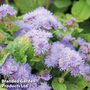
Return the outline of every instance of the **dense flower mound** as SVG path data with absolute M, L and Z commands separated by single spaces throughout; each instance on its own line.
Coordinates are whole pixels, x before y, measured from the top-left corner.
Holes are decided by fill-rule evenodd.
M 0 38 L 0 74 L 3 78 L 4 80 L 8 80 L 10 81 L 9 82 L 4 84 L 7 85 L 3 87 L 7 89 L 8 90 L 59 90 L 58 87 L 66 88 L 62 90 L 66 90 L 68 83 L 71 83 L 74 78 L 76 78 L 82 81 L 82 82 L 76 81 L 79 82 L 79 86 L 83 82 L 85 82 L 85 85 L 87 85 L 88 81 L 90 81 L 90 43 L 78 36 L 74 37 L 75 30 L 81 30 L 78 25 L 77 20 L 73 17 L 69 18 L 69 20 L 63 20 L 67 17 L 63 18 L 60 22 L 53 14 L 53 13 L 43 7 L 38 7 L 37 9 L 22 16 L 21 15 L 22 20 L 18 20 L 18 15 L 16 19 L 16 14 L 17 12 L 13 7 L 6 4 L 0 6 L 0 26 L 2 23 L 2 27 L 0 27 L 0 35 L 2 35 Z M 14 85 L 18 86 L 16 88 L 10 87 L 5 87 L 8 85 Z M 15 16 L 13 20 L 12 20 L 11 16 Z M 10 82 L 11 81 L 13 81 L 14 79 L 14 83 Z M 87 87 L 83 86 L 81 87 Z M 67 80 L 70 79 L 72 80 Z M 82 90 L 84 89 L 79 89 Z
M 7 58 L 6 62 L 4 64 L 0 70 L 0 73 L 7 76 L 9 76 L 9 80 L 17 80 L 18 82 L 14 83 L 15 85 L 18 84 L 19 85 L 20 83 L 19 82 L 20 80 L 24 81 L 25 80 L 25 83 L 22 84 L 27 84 L 28 86 L 27 90 L 38 90 L 38 89 L 41 89 L 41 90 L 51 90 L 51 87 L 46 82 L 43 83 L 43 82 L 41 82 L 41 79 L 43 79 L 44 80 L 45 78 L 48 78 L 48 80 L 51 78 L 49 74 L 47 74 L 47 76 L 49 75 L 49 78 L 48 77 L 45 77 L 43 75 L 44 79 L 39 76 L 38 76 L 31 73 L 31 67 L 28 64 L 20 65 L 15 63 L 15 61 L 12 58 L 11 56 Z M 8 88 L 8 90 L 14 90 L 13 88 Z M 17 90 L 22 90 L 22 89 L 20 89 L 20 87 L 19 88 L 17 88 Z M 23 88 L 23 89 L 26 89 L 26 88 Z M 16 89 L 15 90 L 16 90 Z
M 36 54 L 39 55 L 42 53 L 45 53 L 46 50 L 47 52 L 50 47 L 49 40 L 49 38 L 52 38 L 52 34 L 49 32 L 47 32 L 43 30 L 32 30 L 28 32 L 25 34 L 25 37 L 31 38 L 32 40 L 33 45 L 35 49 Z
M 49 30 L 55 28 L 53 29 L 61 28 L 62 30 L 63 26 L 55 16 L 53 16 L 51 12 L 42 7 L 40 7 L 38 8 L 32 12 L 29 13 L 24 15 L 23 18 L 23 20 L 27 22 L 31 25 L 31 30 L 33 28 L 38 29 L 42 29 Z
M 57 66 L 61 69 L 59 70 L 65 70 L 73 72 L 72 74 L 74 74 L 76 73 L 72 71 L 74 70 L 72 69 L 77 68 L 84 63 L 84 61 L 80 55 L 79 53 L 74 50 L 70 49 L 72 48 L 66 47 L 61 43 L 57 42 L 56 42 L 52 44 L 54 45 L 51 46 L 51 50 L 49 55 L 47 57 L 46 55 L 45 63 L 48 67 L 52 66 L 53 67 Z

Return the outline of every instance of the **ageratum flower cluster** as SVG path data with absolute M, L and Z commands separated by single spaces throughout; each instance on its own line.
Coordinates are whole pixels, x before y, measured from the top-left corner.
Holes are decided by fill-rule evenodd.
M 28 81 L 24 83 L 28 85 L 28 88 L 26 89 L 25 87 L 25 90 L 34 90 L 40 89 L 45 90 L 51 90 L 51 87 L 45 82 L 41 82 L 42 79 L 45 80 L 49 80 L 51 77 L 47 72 L 46 76 L 43 76 L 43 79 L 42 76 L 36 75 L 31 73 L 31 66 L 30 68 L 29 64 L 25 63 L 27 64 L 22 64 L 22 65 L 17 63 L 13 60 L 11 56 L 9 56 L 6 60 L 2 67 L 0 69 L 0 73 L 4 75 L 5 76 L 9 76 L 9 80 L 15 80 L 19 81 L 17 80 L 21 81 L 19 80 L 25 81 L 23 80 Z M 13 89 L 9 87 L 8 90 L 15 90 L 17 89 Z M 19 88 L 18 88 L 18 90 L 23 90 Z M 14 83 L 15 84 L 18 82 Z M 20 84 L 19 82 L 18 85 Z
M 23 16 L 23 21 L 16 21 L 17 24 L 22 28 L 27 28 L 34 29 L 32 28 L 37 29 L 51 30 L 52 28 L 57 29 L 58 28 L 62 28 L 60 29 L 64 28 L 62 24 L 59 22 L 57 18 L 53 16 L 51 12 L 46 10 L 45 8 L 41 7 L 38 8 L 32 12 L 28 13 Z
M 48 42 L 48 39 L 52 37 L 52 33 L 46 31 L 53 29 L 62 28 L 64 28 L 64 26 L 58 21 L 56 17 L 53 16 L 51 12 L 46 10 L 45 8 L 41 7 L 39 8 L 34 11 L 24 15 L 23 18 L 23 19 L 21 22 L 20 20 L 16 21 L 16 23 L 19 27 L 20 25 L 21 30 L 15 33 L 16 37 L 17 36 L 25 35 L 27 37 L 31 37 L 32 39 L 33 45 L 35 49 L 36 53 L 36 54 L 40 54 L 45 52 L 48 51 L 48 50 L 50 46 Z
M 8 5 L 3 4 L 3 5 L 0 6 L 0 19 L 1 19 L 7 16 L 8 15 L 12 16 L 16 15 L 17 11 L 12 7 Z
M 49 40 L 49 38 L 52 38 L 52 34 L 49 32 L 47 32 L 43 30 L 32 30 L 28 32 L 25 34 L 25 37 L 27 37 L 32 39 L 32 43 L 35 49 L 35 53 L 38 55 L 40 55 L 40 54 L 45 52 L 46 51 L 47 52 L 50 47 Z
M 15 40 L 16 38 L 21 37 L 22 37 L 29 40 L 29 42 L 30 43 L 26 45 L 27 47 L 22 48 L 23 39 L 21 43 L 15 42 L 14 42 L 17 47 L 13 46 L 11 45 L 15 45 L 11 43 L 14 41 L 7 42 L 9 43 L 4 46 L 3 44 L 0 44 L 0 55 L 2 51 L 3 48 L 5 52 L 6 50 L 6 56 L 4 56 L 3 60 L 5 59 L 4 63 L 1 65 L 0 70 L 0 74 L 9 79 L 7 80 L 28 80 L 32 82 L 27 82 L 23 83 L 28 85 L 28 87 L 26 88 L 18 88 L 20 87 L 15 88 L 17 89 L 8 87 L 7 90 L 52 90 L 52 88 L 49 82 L 48 83 L 49 80 L 54 78 L 51 72 L 52 72 L 53 68 L 57 68 L 60 70 L 57 72 L 61 72 L 63 75 L 63 72 L 67 72 L 71 74 L 71 76 L 82 76 L 88 80 L 90 80 L 90 78 L 88 75 L 90 72 L 90 67 L 88 63 L 90 60 L 90 43 L 89 43 L 84 40 L 85 39 L 72 37 L 72 35 L 65 35 L 67 34 L 62 35 L 58 38 L 60 39 L 54 39 L 54 33 L 58 31 L 59 30 L 64 32 L 65 28 L 66 28 L 51 12 L 42 7 L 37 8 L 37 9 L 22 16 L 22 20 L 18 20 L 12 21 L 19 27 L 18 31 L 11 33 Z M 16 9 L 15 11 L 13 7 L 4 4 L 0 6 L 0 20 L 1 20 L 9 15 L 10 16 L 15 16 L 16 14 Z M 25 60 L 26 62 L 24 63 L 20 63 L 21 60 L 20 59 L 18 63 L 18 60 L 20 56 L 26 57 L 22 60 Z M 74 23 L 69 21 L 66 25 L 70 26 Z M 74 43 L 77 43 L 77 48 L 75 47 Z M 20 81 L 17 85 L 21 85 Z M 17 45 L 16 43 L 20 44 L 22 46 Z M 33 47 L 28 47 L 29 44 Z M 12 83 L 15 85 L 18 83 Z M 75 24 L 75 19 L 74 22 Z M 12 48 L 9 47 L 11 46 Z M 20 48 L 21 46 L 21 50 Z M 10 53 L 9 51 L 10 49 Z M 39 58 L 39 62 L 38 60 Z
M 49 67 L 56 67 L 56 65 L 59 69 L 60 67 L 60 71 L 64 70 L 65 71 L 70 71 L 72 75 L 76 76 L 80 74 L 84 75 L 85 73 L 84 72 L 88 72 L 86 71 L 88 70 L 88 71 L 89 74 L 90 68 L 89 66 L 85 64 L 85 60 L 83 60 L 83 59 L 80 54 L 80 53 L 70 48 L 65 46 L 64 44 L 57 42 L 56 42 L 52 44 L 50 53 L 46 56 L 45 60 L 45 64 Z M 84 65 L 89 68 L 87 68 L 87 70 L 84 70 L 83 69 L 82 66 Z M 83 73 L 80 72 L 82 72 L 83 71 Z

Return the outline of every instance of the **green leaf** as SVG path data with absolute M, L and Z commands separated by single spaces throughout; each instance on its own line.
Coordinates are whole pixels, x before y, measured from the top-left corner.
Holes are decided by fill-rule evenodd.
M 71 3 L 71 1 L 69 0 L 55 0 L 55 2 L 54 3 L 57 8 L 63 8 L 68 7 Z
M 21 63 L 25 63 L 27 61 L 27 57 L 26 53 L 29 47 L 30 43 L 28 39 L 24 37 L 17 37 L 13 42 L 9 43 L 9 44 L 6 49 L 7 51 L 8 52 L 13 55 L 14 59 L 18 62 Z
M 87 86 L 88 82 L 82 77 L 77 77 L 73 78 L 74 77 L 70 78 L 69 79 L 71 80 L 66 82 L 67 88 L 67 90 L 82 90 Z
M 55 39 L 59 40 L 61 36 L 61 34 L 60 30 L 57 30 L 53 32 L 54 39 Z
M 6 54 L 2 56 L 4 57 L 1 58 L 2 55 L 0 53 L 0 66 L 2 66 L 9 55 L 9 53 Z
M 59 83 L 58 78 L 54 78 L 56 79 L 53 79 L 52 84 L 53 89 L 56 90 L 67 90 L 67 88 L 65 84 L 61 83 Z
M 46 0 L 38 0 L 38 6 L 43 6 L 44 4 L 45 6 Z
M 45 65 L 41 62 L 37 62 L 39 63 L 35 63 L 34 68 L 39 71 L 44 70 L 45 69 Z
M 90 5 L 90 0 L 86 0 L 87 4 Z
M 78 47 L 78 43 L 75 39 L 73 42 L 73 45 L 76 49 Z
M 84 29 L 82 33 L 86 34 L 84 33 L 90 33 L 90 21 L 86 21 L 81 23 L 80 24 L 80 28 L 83 28 Z
M 81 1 L 77 1 L 76 4 L 75 2 L 72 8 L 72 13 L 75 18 L 77 18 L 78 21 L 81 22 L 89 18 L 90 16 L 90 7 L 86 2 L 85 0 L 79 0 Z
M 30 61 L 34 62 L 38 62 L 42 60 L 41 59 L 36 57 L 35 57 L 30 60 Z
M 0 88 L 0 90 L 6 90 L 8 89 L 2 88 Z
M 36 62 L 37 63 L 44 60 L 44 56 L 43 55 L 41 56 L 37 56 L 33 55 L 35 56 L 29 61 L 34 62 Z
M 23 0 L 16 0 L 14 1 L 16 5 L 19 9 L 21 12 L 22 13 L 26 13 L 36 8 L 37 4 L 37 0 L 27 0 L 29 1 Z
M 90 90 L 90 81 L 88 84 L 88 89 L 86 90 Z
M 90 42 L 90 33 L 86 33 L 84 34 L 85 33 L 78 35 L 83 38 L 89 42 Z
M 9 55 L 9 53 L 6 53 L 5 49 L 3 48 L 1 49 L 0 50 L 0 66 L 2 66 L 6 59 Z
M 33 58 L 34 56 L 34 49 L 31 43 L 30 43 L 29 47 L 26 53 L 28 57 L 26 58 L 29 60 Z
M 80 35 L 81 32 L 82 34 L 83 30 L 84 29 L 78 28 L 73 31 L 75 32 L 72 32 L 72 36 L 77 37 Z
M 0 43 L 2 43 L 5 39 L 5 35 L 1 30 L 0 32 Z
M 2 29 L 0 29 L 0 43 L 5 44 L 7 44 L 14 39 L 14 37 L 8 33 L 6 32 Z

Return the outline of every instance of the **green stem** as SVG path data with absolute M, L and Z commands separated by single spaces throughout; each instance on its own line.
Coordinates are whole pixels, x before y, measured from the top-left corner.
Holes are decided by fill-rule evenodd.
M 50 0 L 47 0 L 46 7 L 48 9 L 50 4 Z
M 38 0 L 36 0 L 36 5 L 38 8 Z
M 9 4 L 9 2 L 10 1 L 6 0 L 6 4 Z
M 34 4 L 36 8 L 38 5 L 38 0 L 34 0 Z
M 62 78 L 64 78 L 69 72 L 70 71 L 65 71 L 61 77 Z
M 62 83 L 64 82 L 65 75 L 66 76 L 69 72 L 70 71 L 65 71 L 59 79 L 59 82 Z

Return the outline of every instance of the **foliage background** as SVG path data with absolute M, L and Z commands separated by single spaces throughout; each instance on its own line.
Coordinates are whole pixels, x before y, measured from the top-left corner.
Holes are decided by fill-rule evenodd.
M 40 6 L 44 6 L 45 7 L 54 13 L 55 16 L 59 18 L 58 19 L 62 21 L 62 23 L 65 17 L 68 18 L 72 17 L 72 16 L 76 18 L 80 26 L 81 29 L 82 27 L 83 31 L 79 33 L 78 31 L 74 33 L 76 34 L 73 34 L 77 37 L 78 36 L 82 37 L 88 41 L 90 41 L 90 0 L 0 0 L 0 4 L 6 3 L 12 5 L 18 10 L 18 14 L 17 15 L 19 19 L 19 15 L 20 16 L 31 11 Z M 79 78 L 77 78 L 77 81 L 76 78 L 71 78 L 74 80 L 71 80 L 71 85 L 70 86 L 68 90 L 83 90 L 80 88 L 84 87 L 86 87 L 83 85 L 87 85 L 87 86 L 85 89 L 86 90 L 87 90 L 88 87 L 88 90 L 90 90 L 90 84 L 89 82 L 88 86 L 85 81 Z M 55 87 L 59 87 L 56 89 L 54 90 L 66 90 L 64 85 L 59 86 L 61 85 L 58 85 L 58 84 L 57 80 L 54 80 L 53 83 L 53 88 Z M 74 83 L 75 83 L 78 82 L 76 86 L 74 86 Z M 76 82 L 72 82 L 73 81 L 75 80 Z M 59 89 L 60 86 L 60 88 L 62 87 L 62 89 Z M 68 84 L 70 84 L 70 83 L 66 82 Z M 72 87 L 73 85 L 73 89 Z M 79 88 L 77 87 L 81 87 Z

